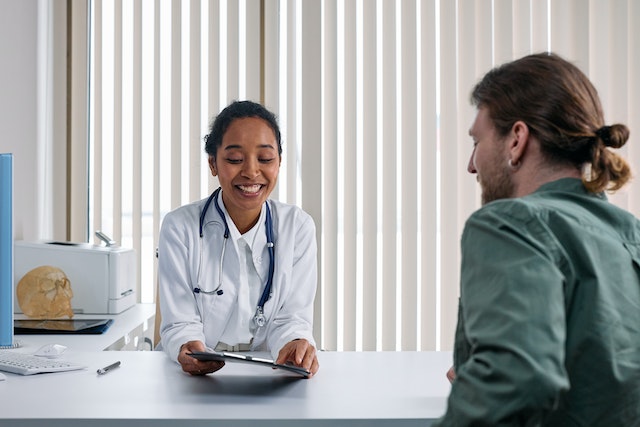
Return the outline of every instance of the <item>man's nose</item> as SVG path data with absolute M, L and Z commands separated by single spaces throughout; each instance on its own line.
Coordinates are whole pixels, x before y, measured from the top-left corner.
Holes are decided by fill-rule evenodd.
M 471 155 L 469 160 L 467 169 L 469 173 L 473 174 L 477 173 L 477 171 L 474 164 L 474 159 L 475 149 L 474 151 Z

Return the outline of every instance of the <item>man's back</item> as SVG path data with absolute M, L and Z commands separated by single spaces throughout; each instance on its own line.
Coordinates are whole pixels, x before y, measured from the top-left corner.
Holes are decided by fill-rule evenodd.
M 548 425 L 640 425 L 640 221 L 627 212 L 601 199 L 580 191 L 567 193 L 556 191 L 537 192 L 523 199 L 539 205 L 549 215 L 547 223 L 559 246 L 565 252 L 559 259 L 559 266 L 565 277 L 564 288 L 566 315 L 566 342 L 565 366 L 568 372 L 570 389 L 561 396 L 558 408 L 548 419 Z M 581 188 L 580 181 L 573 183 Z
M 467 397 L 449 402 L 460 424 L 476 424 L 481 418 L 488 426 L 503 423 L 517 425 L 640 425 L 640 221 L 599 197 L 587 192 L 578 179 L 563 179 L 543 186 L 539 191 L 520 199 L 505 199 L 488 204 L 473 215 L 467 223 L 462 241 L 463 255 L 461 291 L 461 318 L 456 339 L 456 371 L 458 376 L 452 387 L 462 389 L 455 395 Z

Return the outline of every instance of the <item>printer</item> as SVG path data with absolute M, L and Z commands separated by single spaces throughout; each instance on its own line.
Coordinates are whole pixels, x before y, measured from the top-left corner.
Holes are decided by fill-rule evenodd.
M 119 314 L 136 303 L 136 288 L 137 272 L 135 251 L 131 248 L 125 248 L 114 245 L 103 246 L 86 243 L 78 243 L 47 241 L 14 241 L 14 290 L 25 274 L 38 267 L 51 266 L 62 270 L 69 281 L 73 295 L 71 299 L 71 307 L 74 314 Z M 13 309 L 19 314 L 21 310 L 16 295 Z

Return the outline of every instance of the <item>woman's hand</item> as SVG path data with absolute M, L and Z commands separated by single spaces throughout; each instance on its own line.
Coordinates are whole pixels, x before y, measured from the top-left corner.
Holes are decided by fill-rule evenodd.
M 291 364 L 308 370 L 311 374 L 309 377 L 313 376 L 319 369 L 319 365 L 316 354 L 316 349 L 305 339 L 296 339 L 286 344 L 282 348 L 275 363 L 280 364 Z
M 180 352 L 178 356 L 178 361 L 184 371 L 192 375 L 205 375 L 216 371 L 222 368 L 225 364 L 223 361 L 200 361 L 188 355 L 187 353 L 198 352 L 202 352 L 206 350 L 204 343 L 200 341 L 189 341 L 181 346 Z

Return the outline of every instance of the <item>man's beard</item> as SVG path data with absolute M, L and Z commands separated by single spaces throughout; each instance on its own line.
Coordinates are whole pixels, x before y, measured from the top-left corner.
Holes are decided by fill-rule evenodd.
M 502 167 L 496 166 L 493 173 L 483 174 L 480 175 L 480 182 L 482 190 L 482 206 L 495 200 L 513 197 L 514 191 L 514 185 L 511 178 L 510 168 L 506 167 Z

